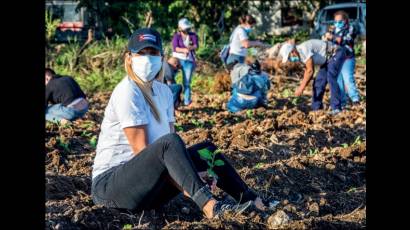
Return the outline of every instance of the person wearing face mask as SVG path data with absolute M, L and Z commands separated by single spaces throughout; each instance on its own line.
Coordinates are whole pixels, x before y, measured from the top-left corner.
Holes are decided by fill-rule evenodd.
M 46 105 L 46 110 L 45 117 L 47 121 L 56 122 L 60 122 L 64 124 L 84 116 L 88 109 L 89 104 L 84 93 L 81 89 L 77 82 L 71 77 L 67 76 L 63 76 L 56 74 L 51 68 L 46 68 L 45 71 L 46 99 L 45 97 Z
M 335 43 L 346 48 L 346 59 L 342 67 L 342 69 L 338 77 L 338 83 L 341 91 L 342 97 L 342 106 L 346 105 L 347 99 L 347 95 L 351 100 L 353 104 L 358 104 L 360 100 L 360 96 L 356 86 L 354 75 L 355 69 L 355 61 L 354 44 L 354 40 L 357 34 L 356 33 L 353 26 L 349 24 L 349 19 L 347 13 L 343 11 L 337 11 L 334 15 L 334 28 L 333 32 L 331 36 L 331 40 Z
M 343 46 L 339 46 L 329 41 L 325 41 L 317 39 L 310 39 L 296 46 L 291 44 L 286 44 L 281 47 L 279 54 L 282 58 L 282 64 L 289 62 L 301 62 L 305 64 L 305 69 L 303 77 L 299 87 L 295 90 L 295 96 L 301 96 L 305 88 L 312 78 L 314 73 L 314 66 L 321 66 L 313 82 L 312 111 L 323 109 L 323 102 L 322 102 L 327 83 L 329 83 L 330 89 L 330 100 L 331 114 L 334 115 L 341 112 L 341 96 L 340 89 L 337 83 L 337 78 L 340 72 L 346 56 L 346 51 Z
M 255 18 L 250 15 L 244 15 L 239 18 L 240 24 L 235 28 L 230 37 L 229 51 L 229 55 L 226 61 L 227 66 L 228 65 L 236 61 L 239 63 L 244 63 L 247 55 L 247 49 L 251 47 L 264 46 L 263 42 L 257 41 L 249 41 L 249 35 L 252 31 L 252 27 L 256 24 Z
M 174 106 L 175 110 L 177 109 L 181 101 L 180 96 L 180 95 L 182 91 L 182 85 L 178 84 L 176 84 L 175 77 L 178 71 L 181 67 L 178 59 L 174 57 L 170 57 L 166 62 L 164 60 L 163 64 L 164 82 L 165 83 L 170 87 L 170 88 L 173 94 L 174 102 Z
M 141 28 L 134 32 L 129 39 L 124 61 L 127 76 L 115 87 L 105 110 L 93 165 L 91 193 L 94 203 L 110 208 L 117 208 L 135 211 L 154 209 L 160 207 L 176 196 L 181 193 L 193 200 L 204 213 L 207 218 L 215 218 L 225 211 L 231 211 L 235 213 L 241 213 L 253 205 L 260 209 L 264 210 L 265 206 L 260 198 L 245 183 L 221 153 L 216 156 L 225 164 L 213 167 L 218 178 L 209 183 L 207 172 L 208 166 L 207 162 L 200 157 L 199 150 L 216 151 L 217 147 L 209 142 L 200 143 L 187 148 L 179 135 L 175 133 L 172 93 L 168 86 L 163 83 L 162 64 L 163 49 L 160 34 L 151 28 Z M 221 188 L 233 197 L 238 203 L 233 203 L 228 200 L 217 200 L 211 191 L 214 186 Z
M 196 62 L 195 51 L 198 47 L 198 38 L 197 34 L 191 31 L 192 26 L 190 22 L 186 18 L 182 18 L 178 23 L 178 32 L 175 33 L 172 40 L 173 52 L 173 57 L 178 58 L 182 69 L 183 87 L 184 101 L 184 105 L 189 106 L 191 103 L 191 85 L 192 76 L 196 66 Z

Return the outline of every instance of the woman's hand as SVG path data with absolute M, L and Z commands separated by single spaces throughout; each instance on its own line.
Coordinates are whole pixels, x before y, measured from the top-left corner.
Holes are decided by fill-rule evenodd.
M 176 52 L 187 54 L 191 51 L 187 48 L 182 48 L 178 47 L 174 50 L 176 50 Z
M 190 51 L 195 50 L 198 48 L 195 46 L 188 46 L 188 50 Z
M 302 95 L 304 90 L 305 89 L 299 86 L 296 90 L 295 92 L 295 96 L 298 97 Z
M 210 178 L 207 172 L 205 171 L 201 171 L 203 172 L 198 172 L 198 174 L 202 181 L 207 184 L 210 185 L 211 189 L 211 191 L 215 191 L 217 186 L 216 183 L 217 185 L 217 179 L 214 177 Z M 207 182 L 211 179 L 212 179 L 212 183 L 210 184 Z

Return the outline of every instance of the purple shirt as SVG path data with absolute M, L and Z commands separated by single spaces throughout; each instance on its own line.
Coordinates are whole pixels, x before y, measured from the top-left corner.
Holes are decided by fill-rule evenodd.
M 182 36 L 180 32 L 176 32 L 174 35 L 172 40 L 173 52 L 176 52 L 176 47 L 183 48 L 188 48 L 184 45 Z M 191 43 L 190 41 L 191 45 L 198 47 L 198 37 L 195 33 L 191 32 L 188 33 Z M 195 65 L 196 64 L 195 57 L 195 50 L 191 50 L 189 53 L 191 61 L 192 59 Z

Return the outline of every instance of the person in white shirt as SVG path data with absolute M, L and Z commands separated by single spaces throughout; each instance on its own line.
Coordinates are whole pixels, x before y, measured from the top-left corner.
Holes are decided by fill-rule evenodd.
M 240 24 L 236 27 L 232 33 L 230 38 L 229 51 L 229 55 L 227 59 L 226 64 L 228 65 L 235 62 L 241 63 L 245 63 L 245 58 L 247 55 L 247 50 L 251 47 L 264 46 L 263 42 L 257 41 L 253 41 L 249 40 L 249 34 L 252 30 L 252 28 L 256 23 L 255 18 L 250 15 L 244 15 L 239 18 Z
M 215 156 L 216 161 L 211 174 L 208 168 L 208 162 L 202 158 L 204 153 L 208 154 L 213 153 L 217 150 L 216 146 L 208 142 L 200 143 L 187 148 L 180 136 L 175 133 L 174 124 L 175 120 L 172 93 L 168 86 L 163 83 L 162 74 L 163 49 L 161 39 L 158 32 L 150 28 L 143 28 L 134 32 L 129 39 L 128 50 L 125 56 L 125 67 L 127 75 L 115 88 L 107 105 L 102 123 L 93 166 L 91 193 L 94 203 L 108 207 L 126 209 L 134 211 L 158 208 L 182 192 L 186 196 L 192 199 L 204 213 L 207 218 L 215 218 L 224 211 L 228 210 L 239 214 L 252 205 L 264 211 L 265 206 L 260 198 L 247 186 L 221 152 Z M 210 190 L 216 186 L 221 188 L 233 197 L 238 203 L 233 203 L 228 200 L 217 200 Z
M 330 100 L 331 114 L 334 115 L 341 112 L 341 93 L 337 82 L 337 78 L 340 72 L 346 56 L 346 51 L 344 47 L 338 46 L 331 42 L 317 39 L 310 39 L 296 46 L 291 44 L 286 44 L 281 47 L 279 54 L 282 58 L 282 63 L 291 62 L 300 62 L 304 63 L 306 67 L 303 78 L 299 86 L 295 92 L 295 96 L 301 96 L 305 88 L 313 77 L 314 71 L 314 66 L 321 66 L 314 80 L 313 85 L 312 110 L 318 110 L 323 109 L 323 98 L 327 83 L 329 83 L 330 89 Z

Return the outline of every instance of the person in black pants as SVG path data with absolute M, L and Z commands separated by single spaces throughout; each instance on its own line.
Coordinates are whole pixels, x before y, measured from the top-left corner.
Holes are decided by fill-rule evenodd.
M 162 42 L 158 32 L 150 28 L 143 28 L 134 32 L 129 39 L 128 50 L 125 56 L 125 67 L 127 75 L 115 88 L 107 105 L 102 123 L 93 166 L 91 194 L 94 202 L 107 207 L 134 210 L 140 210 L 156 208 L 164 204 L 181 192 L 186 196 L 192 199 L 208 218 L 218 217 L 222 212 L 229 210 L 240 214 L 253 204 L 260 209 L 265 209 L 263 202 L 243 181 L 222 154 L 217 154 L 218 159 L 225 161 L 223 165 L 215 166 L 214 170 L 218 178 L 216 185 L 232 196 L 238 202 L 232 203 L 229 199 L 218 200 L 213 196 L 212 192 L 203 175 L 207 170 L 208 166 L 206 162 L 199 157 L 198 150 L 206 148 L 210 151 L 215 151 L 216 146 L 208 142 L 195 145 L 187 149 L 181 138 L 175 133 L 174 124 L 175 120 L 172 93 L 168 86 L 164 84 L 161 78 L 162 58 Z

